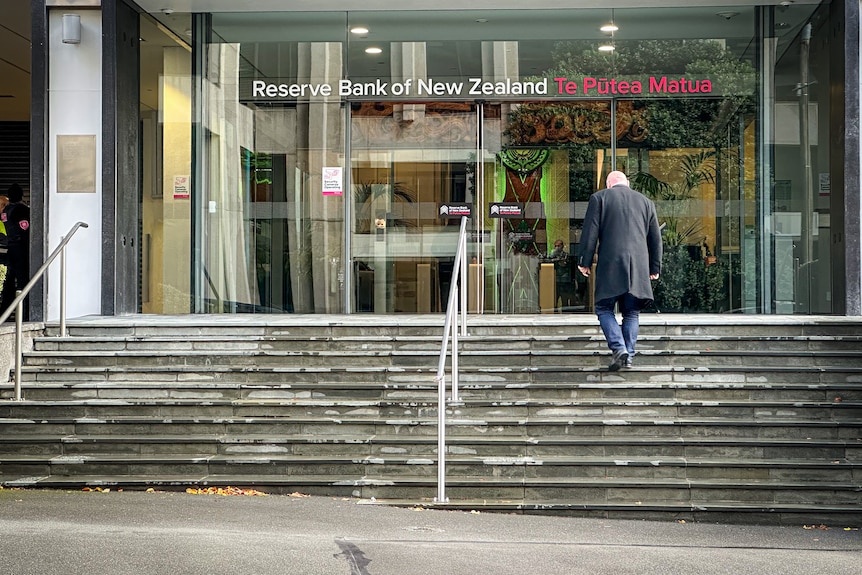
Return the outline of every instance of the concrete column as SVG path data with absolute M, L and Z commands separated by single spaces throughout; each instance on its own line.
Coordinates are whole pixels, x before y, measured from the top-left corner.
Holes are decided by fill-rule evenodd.
M 48 116 L 46 120 L 48 159 L 45 178 L 46 198 L 45 205 L 47 232 L 44 236 L 47 243 L 42 261 L 47 258 L 77 221 L 85 221 L 90 228 L 79 230 L 67 249 L 67 317 L 101 313 L 102 265 L 102 153 L 102 31 L 100 10 L 51 9 L 48 14 Z M 69 161 L 61 167 L 60 177 L 67 181 L 94 178 L 93 187 L 79 193 L 64 191 L 58 193 L 58 140 L 60 136 L 81 136 L 73 141 L 81 143 L 77 148 L 83 157 L 77 172 Z M 59 258 L 48 272 L 46 287 L 47 311 L 44 319 L 55 322 L 59 317 Z M 79 14 L 81 23 L 80 44 L 62 42 L 62 14 Z M 74 151 L 71 146 L 62 153 L 67 159 Z M 90 165 L 90 153 L 95 154 L 95 167 Z M 30 237 L 39 237 L 32 229 Z
M 341 195 L 322 195 L 322 173 L 324 167 L 345 167 L 343 140 L 345 114 L 338 98 L 327 98 L 323 96 L 309 96 L 297 105 L 297 166 L 303 180 L 297 182 L 301 203 L 294 207 L 304 210 L 299 219 L 291 213 L 290 234 L 290 252 L 291 270 L 295 311 L 299 313 L 340 313 L 343 300 L 341 289 L 343 278 L 339 279 L 343 269 L 344 201 L 351 197 L 348 189 Z M 343 74 L 341 43 L 313 42 L 300 44 L 298 82 L 337 85 Z
M 425 42 L 392 42 L 390 46 L 391 52 L 391 78 L 393 83 L 400 82 L 411 79 L 414 87 L 419 79 L 427 79 L 427 51 Z M 394 119 L 400 123 L 422 122 L 425 112 L 425 104 L 394 104 Z

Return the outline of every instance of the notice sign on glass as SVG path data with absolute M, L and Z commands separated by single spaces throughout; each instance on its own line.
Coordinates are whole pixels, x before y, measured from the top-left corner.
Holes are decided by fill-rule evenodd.
M 322 195 L 343 195 L 343 186 L 342 182 L 343 178 L 343 169 L 340 167 L 323 167 L 322 172 Z
M 439 217 L 445 219 L 449 218 L 472 217 L 472 204 L 468 203 L 440 203 L 438 209 L 438 213 Z
M 491 203 L 489 207 L 489 218 L 524 218 L 524 204 L 516 202 L 498 202 L 496 203 Z
M 190 179 L 188 175 L 173 175 L 173 199 L 190 199 Z
M 57 193 L 96 193 L 96 135 L 57 135 Z

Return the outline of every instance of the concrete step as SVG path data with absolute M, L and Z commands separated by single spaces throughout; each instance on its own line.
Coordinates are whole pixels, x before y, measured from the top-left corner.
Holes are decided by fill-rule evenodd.
M 203 402 L 230 400 L 327 400 L 335 402 L 367 401 L 436 403 L 437 385 L 434 372 L 420 369 L 287 368 L 253 369 L 222 367 L 203 370 L 197 368 L 147 367 L 131 370 L 119 366 L 112 368 L 29 368 L 23 375 L 23 397 L 31 401 L 104 400 L 197 400 Z M 862 368 L 739 368 L 687 369 L 638 367 L 617 372 L 549 367 L 524 370 L 461 368 L 459 380 L 460 397 L 468 401 L 482 400 L 504 402 L 545 401 L 585 401 L 610 400 L 688 402 L 749 402 L 792 401 L 824 403 L 858 402 L 862 397 Z M 0 398 L 14 398 L 14 385 L 0 383 Z
M 744 502 L 765 511 L 778 511 L 796 507 L 810 510 L 833 509 L 860 514 L 858 484 L 854 482 L 791 481 L 678 478 L 608 477 L 529 477 L 520 476 L 447 477 L 446 492 L 450 500 L 474 501 L 484 494 L 492 501 L 566 501 L 586 509 L 607 506 L 625 506 L 636 509 L 644 505 L 674 506 L 679 504 L 706 509 Z M 335 479 L 327 474 L 269 473 L 208 474 L 202 469 L 152 475 L 139 473 L 111 475 L 103 474 L 0 476 L 4 485 L 11 487 L 81 488 L 85 486 L 139 489 L 150 487 L 231 485 L 256 488 L 272 492 L 301 492 L 315 495 L 356 497 L 380 500 L 411 500 L 416 504 L 431 503 L 436 492 L 436 474 L 431 472 L 418 475 L 345 475 Z
M 798 484 L 856 484 L 856 492 L 862 471 L 862 462 L 845 460 L 815 461 L 784 459 L 741 462 L 735 459 L 722 459 L 667 457 L 629 457 L 624 459 L 592 456 L 511 457 L 507 456 L 479 457 L 456 454 L 446 457 L 447 478 L 504 478 L 542 481 L 559 478 L 607 481 L 639 478 L 648 484 L 655 480 L 680 479 L 724 481 L 734 484 L 775 480 L 774 488 L 779 489 L 787 482 Z M 438 463 L 435 459 L 394 455 L 358 457 L 347 455 L 248 454 L 192 456 L 185 454 L 89 454 L 40 457 L 32 455 L 5 455 L 0 472 L 3 476 L 66 475 L 156 475 L 169 473 L 171 468 L 208 474 L 233 474 L 326 476 L 335 479 L 352 475 L 397 477 L 404 476 L 436 476 Z
M 329 365 L 315 366 L 289 365 L 164 365 L 144 362 L 135 366 L 119 364 L 100 366 L 70 364 L 43 366 L 24 366 L 21 380 L 51 383 L 64 382 L 135 382 L 148 381 L 181 384 L 197 382 L 249 384 L 302 384 L 344 382 L 364 383 L 379 382 L 404 385 L 435 382 L 437 366 L 359 366 Z M 533 381 L 569 383 L 573 384 L 594 383 L 618 384 L 628 382 L 658 383 L 663 382 L 698 382 L 720 384 L 730 384 L 752 381 L 779 383 L 789 382 L 828 383 L 839 381 L 856 384 L 862 381 L 862 365 L 837 366 L 739 365 L 720 365 L 674 366 L 665 361 L 648 366 L 638 354 L 634 368 L 611 372 L 603 366 L 565 365 L 513 366 L 481 366 L 459 363 L 460 379 L 468 383 L 523 383 Z M 446 380 L 451 379 L 447 366 Z
M 413 456 L 436 457 L 438 444 L 436 436 L 388 433 L 368 435 L 247 434 L 243 435 L 158 435 L 154 434 L 112 435 L 5 435 L 0 438 L 0 454 L 31 456 L 134 455 L 183 454 L 195 457 L 218 455 L 294 455 Z M 818 439 L 754 439 L 743 437 L 677 437 L 525 436 L 502 435 L 498 436 L 451 436 L 447 438 L 447 454 L 459 455 L 545 458 L 563 456 L 584 456 L 620 458 L 712 458 L 744 460 L 797 459 L 832 463 L 839 460 L 862 461 L 862 440 Z
M 83 336 L 62 338 L 50 337 L 35 337 L 33 341 L 35 351 L 91 352 L 106 351 L 172 351 L 219 352 L 223 351 L 298 352 L 367 352 L 428 351 L 439 353 L 441 346 L 440 333 L 433 336 L 402 336 L 308 337 L 277 335 L 236 336 L 232 334 L 221 333 L 216 335 L 140 337 Z M 658 335 L 642 334 L 638 341 L 639 350 L 750 351 L 778 350 L 789 351 L 858 351 L 862 346 L 862 335 L 814 336 L 789 335 L 785 336 L 721 335 Z M 459 338 L 459 348 L 465 352 L 506 350 L 559 351 L 593 349 L 606 350 L 606 345 L 603 337 L 599 332 L 590 334 L 544 335 L 518 336 L 492 334 Z
M 574 435 L 580 437 L 725 437 L 856 440 L 862 436 L 862 420 L 852 420 L 780 418 L 745 419 L 714 417 L 671 418 L 637 417 L 612 419 L 600 417 L 537 417 L 527 418 L 499 416 L 485 419 L 449 418 L 446 427 L 447 437 L 480 435 L 484 436 L 551 437 Z M 266 435 L 300 434 L 319 435 L 355 435 L 359 437 L 384 433 L 411 436 L 437 436 L 437 417 L 401 417 L 383 418 L 370 415 L 358 415 L 347 420 L 339 416 L 253 417 L 151 416 L 128 415 L 107 417 L 0 418 L 0 435 L 46 435 L 55 436 L 78 435 L 175 435 L 186 434 L 241 435 L 251 434 Z
M 323 315 L 311 316 L 269 316 L 249 321 L 247 316 L 212 315 L 103 317 L 74 319 L 67 321 L 67 332 L 70 336 L 99 334 L 105 336 L 160 337 L 167 335 L 178 337 L 208 336 L 229 333 L 239 337 L 270 336 L 348 337 L 363 336 L 442 336 L 444 315 L 401 315 L 397 316 Z M 741 334 L 764 336 L 858 336 L 862 331 L 862 322 L 858 318 L 831 316 L 777 316 L 658 314 L 641 314 L 641 333 L 645 335 L 681 335 L 730 336 Z M 598 333 L 598 323 L 592 314 L 559 314 L 555 315 L 469 315 L 466 330 L 474 336 L 507 334 L 518 337 Z M 57 325 L 48 325 L 46 331 L 49 335 L 57 335 Z
M 223 366 L 254 368 L 278 367 L 288 365 L 310 368 L 333 367 L 373 367 L 436 368 L 440 350 L 394 351 L 268 351 L 227 349 L 215 352 L 210 350 L 78 351 L 34 351 L 27 354 L 24 365 L 28 367 L 109 367 L 122 366 L 131 368 L 153 366 L 202 367 Z M 722 366 L 831 367 L 859 367 L 862 363 L 862 350 L 849 351 L 747 350 L 643 350 L 636 355 L 638 366 L 666 366 L 696 368 Z M 535 350 L 499 349 L 478 351 L 463 350 L 459 352 L 460 362 L 475 367 L 519 369 L 548 366 L 577 368 L 584 367 L 602 368 L 608 365 L 609 353 L 606 349 L 580 350 Z
M 303 385 L 258 385 L 198 383 L 182 384 L 163 382 L 36 384 L 27 381 L 23 387 L 25 400 L 32 402 L 105 401 L 127 401 L 131 402 L 181 400 L 204 402 L 249 401 L 272 401 L 291 402 L 305 400 L 339 402 L 374 401 L 392 403 L 436 403 L 438 394 L 436 385 L 418 383 L 414 385 L 390 385 L 373 383 L 357 384 L 326 383 Z M 586 402 L 607 401 L 731 402 L 748 402 L 757 403 L 774 401 L 816 403 L 862 402 L 862 390 L 858 385 L 841 383 L 829 384 L 790 383 L 690 384 L 645 384 L 621 382 L 617 385 L 585 384 L 575 385 L 557 382 L 514 384 L 474 384 L 461 381 L 459 396 L 464 401 L 514 402 L 582 401 Z M 11 399 L 14 395 L 14 387 L 0 385 L 0 398 Z
M 804 503 L 762 503 L 733 500 L 724 501 L 711 497 L 707 500 L 694 502 L 690 500 L 663 501 L 640 500 L 635 502 L 598 499 L 573 501 L 569 499 L 449 499 L 447 491 L 447 501 L 439 502 L 429 497 L 418 499 L 359 499 L 358 504 L 395 506 L 418 510 L 433 509 L 469 512 L 473 513 L 492 512 L 514 514 L 537 514 L 579 517 L 641 520 L 645 519 L 684 522 L 711 522 L 729 524 L 750 524 L 790 526 L 839 524 L 844 525 L 862 525 L 862 513 L 856 505 L 811 505 Z
M 845 422 L 862 421 L 862 402 L 851 401 L 745 400 L 721 400 L 699 401 L 662 399 L 599 399 L 502 401 L 478 399 L 465 399 L 447 407 L 447 417 L 483 420 L 499 418 L 567 420 L 589 417 L 614 420 L 649 417 L 663 419 L 687 418 L 752 420 L 785 419 Z M 436 418 L 438 413 L 437 401 L 405 401 L 306 399 L 281 400 L 277 399 L 209 400 L 203 406 L 198 399 L 142 400 L 104 400 L 76 401 L 25 401 L 0 403 L 0 417 L 18 419 L 43 419 L 61 418 L 108 419 L 132 414 L 142 417 L 183 418 L 201 417 L 216 418 L 292 418 L 301 417 L 336 418 L 345 423 L 370 417 L 390 419 L 407 417 Z
M 571 401 L 593 402 L 598 401 L 736 402 L 765 403 L 773 402 L 842 403 L 849 405 L 862 397 L 862 387 L 857 383 L 862 373 L 849 369 L 762 369 L 758 370 L 718 369 L 698 371 L 638 368 L 614 373 L 588 370 L 567 371 L 554 368 L 549 370 L 489 371 L 461 369 L 458 385 L 460 398 L 468 402 L 485 400 L 501 403 Z M 423 371 L 393 370 L 367 372 L 304 370 L 289 372 L 281 370 L 186 370 L 142 369 L 131 372 L 120 369 L 107 371 L 96 368 L 78 370 L 73 373 L 32 372 L 36 379 L 25 377 L 22 386 L 24 399 L 35 401 L 98 400 L 196 400 L 207 402 L 224 400 L 243 401 L 285 401 L 313 400 L 334 402 L 377 401 L 387 403 L 436 403 L 438 392 L 434 375 Z M 0 398 L 14 398 L 14 385 L 0 383 Z M 451 377 L 446 375 L 446 385 L 451 388 Z

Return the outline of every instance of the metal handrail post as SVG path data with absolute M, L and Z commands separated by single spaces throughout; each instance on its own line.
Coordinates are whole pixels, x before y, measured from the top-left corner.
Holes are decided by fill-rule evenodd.
M 466 241 L 466 229 L 467 219 L 465 215 L 461 220 L 461 224 L 453 269 L 453 276 L 450 282 L 450 287 L 445 316 L 443 335 L 437 373 L 435 379 L 438 385 L 438 487 L 435 502 L 448 502 L 445 493 L 445 477 L 446 455 L 445 428 L 445 411 L 446 407 L 445 392 L 445 359 L 450 333 L 450 329 L 457 332 L 457 277 L 464 245 Z M 457 342 L 453 342 L 453 360 L 457 365 L 457 352 L 454 347 Z
M 452 336 L 451 377 L 451 401 L 456 402 L 460 401 L 459 396 L 459 378 L 458 359 L 459 355 L 458 350 L 458 327 L 457 322 L 452 321 Z M 457 308 L 454 313 L 457 314 Z
M 445 494 L 446 461 L 445 418 L 445 379 L 438 381 L 438 481 L 436 502 L 445 503 L 449 501 Z
M 465 233 L 467 218 L 462 217 L 459 241 L 453 268 L 453 277 L 450 283 L 450 287 L 444 324 L 443 338 L 438 366 L 437 377 L 442 379 L 445 365 L 445 357 L 451 324 L 458 319 L 451 314 L 453 308 L 457 309 L 455 300 L 457 293 L 457 271 L 460 265 L 461 247 L 461 243 L 466 241 Z
M 22 401 L 21 375 L 22 361 L 22 328 L 23 298 L 19 297 L 23 291 L 17 289 L 16 294 L 17 303 L 15 308 L 16 312 L 15 352 L 15 360 L 14 364 L 15 368 L 14 391 L 16 401 Z
M 60 300 L 59 304 L 60 310 L 60 338 L 65 338 L 66 334 L 66 256 L 65 245 L 62 249 L 60 257 Z
M 467 254 L 466 237 L 465 240 L 461 245 L 462 252 L 461 255 L 461 264 L 459 272 L 460 278 L 460 283 L 459 288 L 461 296 L 461 310 L 462 320 L 461 335 L 465 337 L 467 336 L 467 281 Z

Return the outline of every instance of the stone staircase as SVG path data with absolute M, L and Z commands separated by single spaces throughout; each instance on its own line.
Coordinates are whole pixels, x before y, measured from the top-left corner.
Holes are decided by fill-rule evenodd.
M 460 402 L 447 406 L 447 503 L 433 503 L 437 484 L 437 390 L 435 380 L 442 328 L 441 317 L 281 316 L 277 319 L 230 316 L 99 318 L 69 322 L 70 338 L 37 337 L 22 370 L 25 402 L 12 401 L 12 383 L 0 385 L 0 480 L 4 486 L 61 488 L 106 487 L 130 489 L 233 485 L 273 492 L 301 492 L 396 504 L 533 513 L 772 522 L 862 522 L 862 319 L 842 318 L 644 315 L 634 369 L 607 372 L 609 355 L 593 316 L 471 316 L 468 337 L 461 340 Z

